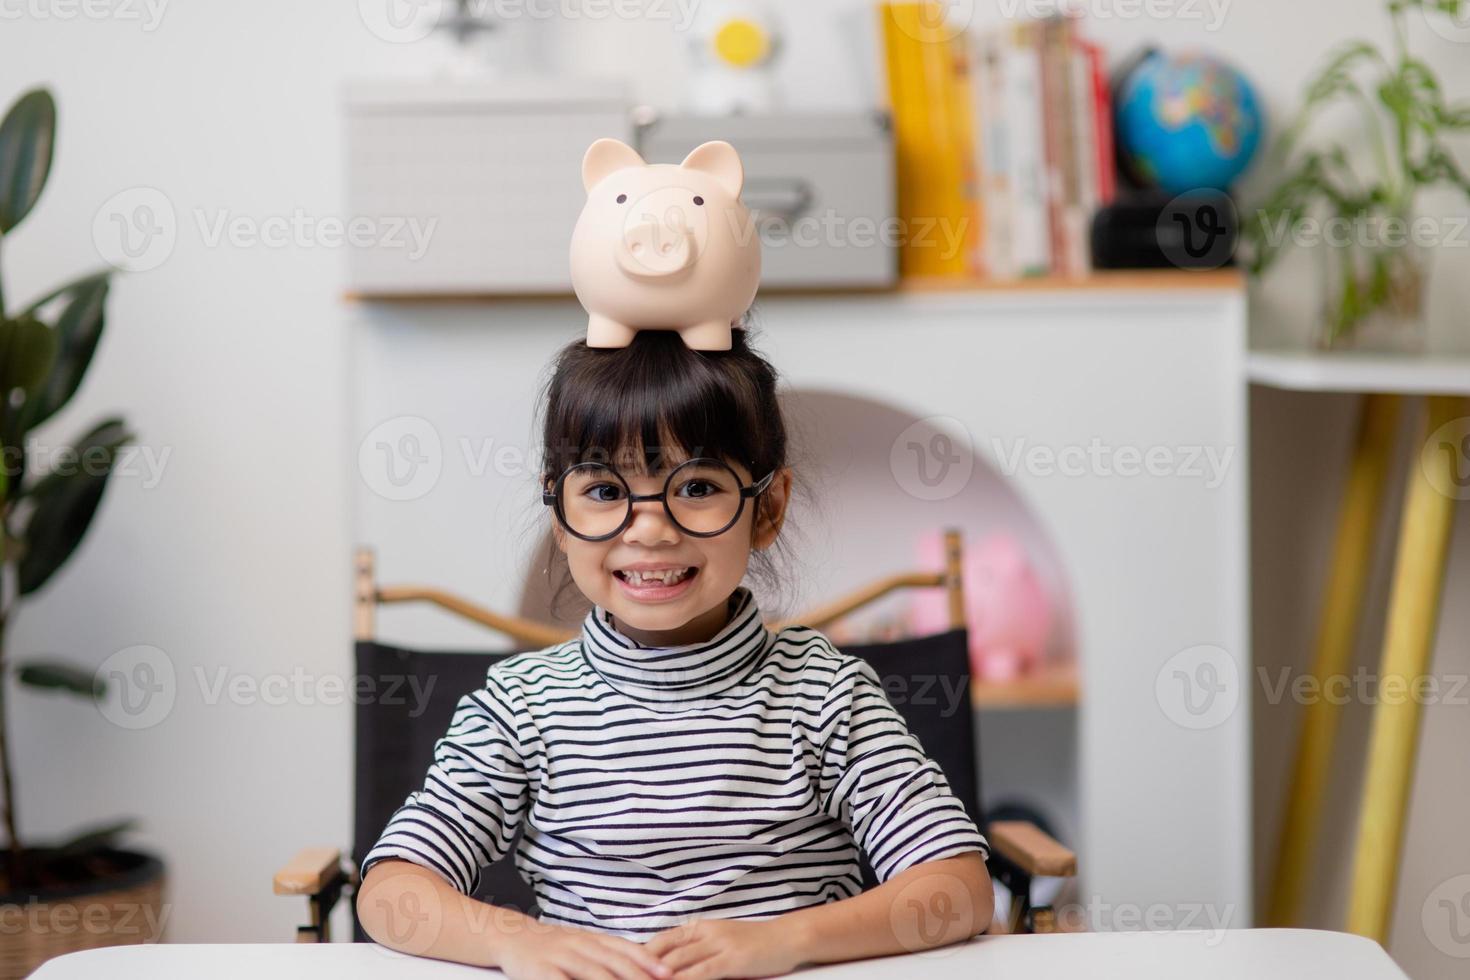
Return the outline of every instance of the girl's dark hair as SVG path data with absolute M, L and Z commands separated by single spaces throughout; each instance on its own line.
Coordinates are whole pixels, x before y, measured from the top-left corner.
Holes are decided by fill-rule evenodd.
M 608 462 L 625 473 L 656 472 L 682 457 L 705 456 L 742 464 L 755 481 L 788 463 L 788 431 L 777 396 L 778 373 L 765 358 L 749 346 L 745 328 L 732 329 L 732 348 L 727 351 L 692 351 L 675 331 L 641 330 L 626 348 L 589 348 L 583 338 L 567 345 L 557 354 L 543 397 L 541 486 L 549 488 L 569 465 L 588 461 Z M 751 556 L 759 572 L 770 574 L 772 567 L 764 551 Z M 553 607 L 568 583 L 563 582 L 553 598 Z

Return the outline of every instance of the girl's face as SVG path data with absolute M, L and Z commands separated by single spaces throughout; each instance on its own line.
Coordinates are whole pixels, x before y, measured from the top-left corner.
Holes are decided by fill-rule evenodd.
M 727 601 L 745 575 L 751 551 L 765 549 L 775 542 L 783 521 L 791 483 L 791 470 L 782 468 L 758 498 L 748 498 L 735 525 L 714 537 L 689 536 L 671 521 L 659 500 L 635 502 L 632 520 L 621 533 L 606 541 L 587 541 L 570 534 L 553 518 L 553 530 L 558 547 L 565 553 L 573 579 L 588 601 L 609 611 L 619 631 L 647 646 L 677 646 L 709 639 L 728 621 Z M 670 470 L 680 459 L 650 474 L 619 468 L 634 495 L 659 493 Z M 730 462 L 745 487 L 759 477 L 743 466 Z M 666 573 L 672 578 L 683 572 L 683 578 L 664 584 L 656 579 Z M 669 487 L 671 497 L 681 491 L 677 485 Z

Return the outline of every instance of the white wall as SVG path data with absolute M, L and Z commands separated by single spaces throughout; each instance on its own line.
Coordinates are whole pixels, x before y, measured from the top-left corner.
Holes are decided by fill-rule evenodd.
M 155 31 L 125 19 L 59 20 L 72 4 L 39 0 L 0 7 L 0 91 L 9 96 L 40 81 L 52 85 L 62 105 L 61 142 L 50 189 L 26 227 L 2 245 L 11 302 L 96 264 L 89 231 L 99 206 L 120 190 L 147 185 L 164 192 L 179 216 L 178 244 L 161 267 L 120 279 L 109 308 L 112 325 L 84 391 L 51 431 L 59 438 L 107 410 L 123 409 L 146 447 L 170 454 L 161 484 L 124 479 L 111 489 L 98 523 L 77 561 L 21 613 L 10 638 L 15 655 L 57 651 L 95 665 L 120 648 L 147 643 L 164 650 L 182 679 L 174 711 L 152 729 L 123 732 L 83 705 L 22 692 L 11 695 L 22 830 L 36 839 L 124 813 L 143 818 L 143 842 L 170 862 L 173 940 L 284 940 L 301 908 L 268 894 L 268 872 L 299 844 L 348 841 L 350 705 L 208 705 L 192 671 L 318 676 L 348 673 L 348 516 L 354 449 L 346 435 L 346 317 L 338 301 L 341 256 L 332 249 L 207 246 L 192 212 L 328 217 L 340 212 L 338 81 L 346 75 L 412 71 L 433 56 L 430 44 L 386 44 L 365 29 L 354 4 L 169 2 Z M 1222 50 L 1256 79 L 1278 123 L 1323 52 L 1347 36 L 1387 37 L 1379 5 L 1365 0 L 1235 0 L 1216 32 L 1193 20 L 1110 21 L 1093 31 L 1117 56 L 1144 39 Z M 1444 870 L 1470 871 L 1470 857 L 1454 817 L 1470 808 L 1470 794 L 1451 777 L 1450 736 L 1464 745 L 1463 722 L 1431 711 L 1426 730 L 1439 739 L 1423 756 L 1394 946 L 1414 976 L 1448 976 L 1454 963 L 1428 947 L 1417 913 L 1425 885 Z M 1265 549 L 1261 578 L 1290 598 L 1263 604 L 1256 645 L 1257 662 L 1290 661 L 1307 637 L 1333 497 L 1326 476 L 1311 483 L 1257 483 L 1259 493 L 1293 493 L 1287 527 L 1301 545 Z M 869 62 L 825 16 L 861 2 L 782 4 L 792 37 L 783 74 L 794 106 L 858 105 L 872 94 L 862 75 Z M 674 104 L 685 73 L 666 24 L 583 22 L 563 24 L 552 50 L 559 66 L 632 72 L 645 100 Z M 1281 269 L 1260 296 L 1253 332 L 1268 343 L 1301 337 L 1316 294 L 1309 262 Z M 1431 305 L 1441 343 L 1470 348 L 1460 315 L 1470 297 L 1463 255 L 1443 255 Z M 1291 421 L 1282 439 L 1341 435 L 1342 411 L 1268 401 L 1256 413 L 1258 436 Z M 1467 50 L 1414 29 L 1451 91 L 1470 92 Z M 1442 669 L 1464 669 L 1464 618 L 1450 618 L 1437 655 Z M 1459 535 L 1450 589 L 1463 588 L 1468 543 Z M 1269 847 L 1271 816 L 1262 811 L 1262 844 Z M 1274 784 L 1257 794 L 1267 808 Z

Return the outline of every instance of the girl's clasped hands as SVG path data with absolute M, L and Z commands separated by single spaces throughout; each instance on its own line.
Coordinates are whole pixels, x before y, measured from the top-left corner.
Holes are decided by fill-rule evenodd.
M 800 962 L 790 942 L 783 940 L 774 920 L 698 919 L 653 935 L 645 944 L 586 929 L 540 924 L 510 940 L 499 967 L 512 980 L 712 980 L 779 976 L 791 972 Z

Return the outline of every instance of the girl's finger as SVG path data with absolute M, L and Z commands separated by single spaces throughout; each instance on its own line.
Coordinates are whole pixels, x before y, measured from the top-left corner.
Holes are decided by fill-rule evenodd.
M 675 974 L 674 980 L 713 980 L 721 975 L 720 960 L 717 954 L 703 959 L 697 963 Z
M 594 960 L 578 953 L 574 953 L 569 959 L 568 967 L 562 967 L 569 975 L 577 980 L 620 980 L 617 976 L 606 967 Z
M 640 944 L 617 937 L 606 937 L 605 947 L 613 953 L 621 955 L 637 963 L 652 977 L 667 978 L 673 972 L 662 965 L 659 950 L 650 948 L 652 941 L 648 944 Z
M 676 980 L 679 976 L 678 971 L 686 969 L 713 956 L 717 951 L 713 945 L 703 942 L 686 944 L 662 956 L 662 962 L 675 971 Z
M 649 980 L 650 976 L 656 980 L 666 980 L 672 975 L 672 971 L 655 958 L 648 958 L 646 962 L 615 950 L 607 950 L 605 964 L 623 980 Z

